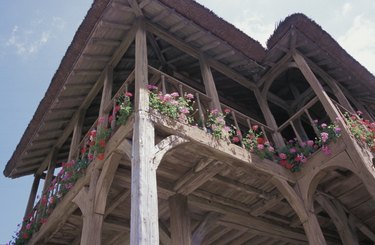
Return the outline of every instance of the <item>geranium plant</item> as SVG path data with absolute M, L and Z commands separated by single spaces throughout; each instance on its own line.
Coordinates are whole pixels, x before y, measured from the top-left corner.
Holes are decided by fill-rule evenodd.
M 227 125 L 225 120 L 227 115 L 230 113 L 230 109 L 225 109 L 224 112 L 219 112 L 219 110 L 218 109 L 214 109 L 208 112 L 208 118 L 206 124 L 206 126 L 208 130 L 215 138 L 220 139 L 229 138 L 229 137 L 232 133 L 232 128 Z
M 116 124 L 119 125 L 125 125 L 127 121 L 133 110 L 131 99 L 133 95 L 129 92 L 125 92 L 125 93 L 119 96 L 113 109 L 113 114 L 109 116 L 109 123 L 112 123 L 113 120 L 116 120 Z
M 265 159 L 273 160 L 273 155 L 275 154 L 275 150 L 273 146 L 271 145 L 269 141 L 267 141 L 262 131 L 258 125 L 253 125 L 246 135 L 245 136 L 242 142 L 245 148 L 252 152 L 256 154 L 262 159 L 267 158 Z
M 362 116 L 362 112 L 358 111 L 357 112 L 356 114 L 352 114 L 346 113 L 344 115 L 346 123 L 351 133 L 357 140 L 360 144 L 365 145 L 373 152 L 375 152 L 375 123 L 368 120 L 363 119 Z
M 189 124 L 193 123 L 193 106 L 194 100 L 193 102 L 194 97 L 191 93 L 187 93 L 182 96 L 177 92 L 163 94 L 162 92 L 158 91 L 156 86 L 150 85 L 149 84 L 148 88 L 150 92 L 149 96 L 150 106 L 153 109 L 158 111 L 162 114 L 166 115 L 171 118 L 177 120 L 182 123 Z

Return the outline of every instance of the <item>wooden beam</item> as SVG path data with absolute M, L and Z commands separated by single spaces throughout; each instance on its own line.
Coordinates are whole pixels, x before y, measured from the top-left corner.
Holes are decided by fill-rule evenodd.
M 154 148 L 155 134 L 153 125 L 148 115 L 149 107 L 149 94 L 147 89 L 148 79 L 147 42 L 146 32 L 143 19 L 138 24 L 136 33 L 135 60 L 135 98 L 134 113 L 135 121 L 133 133 L 131 177 L 132 184 L 131 185 L 131 225 L 130 244 L 138 244 L 142 245 L 159 243 L 158 212 L 158 198 L 156 176 L 156 171 L 153 167 L 152 162 L 152 152 Z
M 216 221 L 222 216 L 219 214 L 214 212 L 211 212 L 207 213 L 194 231 L 192 237 L 192 243 L 193 245 L 197 245 L 202 244 L 203 239 L 204 239 L 207 234 L 216 224 Z
M 323 209 L 327 212 L 335 226 L 340 236 L 341 240 L 344 245 L 355 245 L 359 244 L 358 241 L 357 234 L 356 236 L 354 229 L 353 231 L 349 225 L 349 222 L 348 217 L 345 212 L 341 205 L 335 205 L 334 201 L 329 200 L 328 198 L 318 193 L 318 194 L 315 198 L 315 199 Z
M 99 78 L 93 86 L 91 86 L 91 89 L 84 100 L 74 114 L 68 125 L 65 128 L 61 135 L 56 142 L 53 147 L 57 149 L 61 147 L 65 142 L 70 135 L 79 117 L 82 110 L 86 110 L 90 105 L 102 87 L 103 85 L 104 77 L 106 73 L 106 69 L 104 69 L 101 74 Z M 116 66 L 119 61 L 133 41 L 135 34 L 136 26 L 133 26 L 128 32 L 126 38 L 122 41 L 120 45 L 115 52 L 111 60 L 107 66 L 112 66 L 112 67 Z M 52 154 L 52 150 L 50 153 L 41 164 L 36 173 L 37 174 L 41 174 L 45 169 L 47 167 L 48 161 Z
M 28 217 L 33 209 L 37 193 L 41 177 L 40 175 L 35 175 L 34 178 L 31 190 L 30 191 L 28 202 L 26 207 L 24 217 Z
M 181 178 L 177 180 L 175 184 L 173 189 L 178 193 L 185 195 L 187 195 L 191 193 L 195 190 L 197 189 L 211 178 L 217 174 L 222 170 L 223 170 L 225 166 L 224 164 L 216 163 L 211 163 L 199 171 L 194 171 L 196 170 L 192 169 L 186 174 Z
M 201 55 L 200 60 L 200 64 L 202 77 L 206 92 L 207 95 L 211 98 L 210 107 L 211 110 L 216 109 L 220 112 L 222 111 L 221 106 L 218 95 L 214 79 L 211 70 L 210 66 L 208 65 L 205 57 Z
M 186 41 L 181 40 L 177 37 L 172 35 L 166 31 L 161 29 L 154 24 L 149 22 L 146 23 L 148 30 L 166 41 L 177 48 L 186 53 L 197 59 L 199 59 L 202 54 L 201 51 L 194 48 L 187 44 L 191 39 L 194 35 L 194 34 L 188 38 L 184 40 Z M 206 57 L 208 65 L 218 71 L 224 74 L 238 83 L 247 88 L 252 89 L 256 88 L 256 85 L 251 81 L 232 69 L 214 59 Z M 197 36 L 202 35 L 198 31 Z M 250 59 L 249 62 L 253 62 Z M 204 32 L 201 33 L 204 35 Z
M 170 213 L 171 241 L 171 245 L 191 245 L 191 233 L 190 218 L 188 209 L 187 198 L 186 196 L 179 194 L 170 197 L 169 200 Z
M 263 97 L 267 93 L 272 84 L 272 83 L 277 76 L 286 69 L 288 68 L 288 64 L 290 61 L 292 57 L 291 53 L 290 52 L 285 55 L 268 71 L 263 75 L 257 83 L 257 87 L 260 88 L 263 86 L 262 93 Z
M 159 222 L 159 234 L 160 240 L 162 244 L 163 245 L 170 245 L 171 243 L 171 236 L 170 232 L 165 224 L 160 219 Z
M 83 125 L 86 111 L 80 111 L 78 118 L 74 126 L 72 140 L 71 138 L 70 150 L 69 148 L 68 162 L 70 162 L 72 160 L 77 158 L 79 153 L 80 148 L 79 150 L 78 148 L 81 140 L 82 134 Z
M 286 228 L 257 217 L 254 217 L 243 211 L 239 210 L 234 207 L 227 206 L 210 201 L 212 200 L 197 197 L 191 194 L 188 198 L 189 204 L 193 207 L 208 211 L 220 213 L 226 215 L 221 218 L 219 223 L 223 225 L 228 225 L 232 224 L 231 227 L 234 228 L 234 225 L 238 230 L 238 227 L 250 229 L 266 235 L 278 238 L 281 240 L 287 239 L 286 240 L 295 242 L 298 241 L 303 243 L 307 241 L 305 234 L 296 231 L 292 229 Z
M 143 16 L 143 14 L 142 10 L 138 4 L 136 0 L 128 0 L 128 2 L 133 10 L 136 16 L 138 17 Z

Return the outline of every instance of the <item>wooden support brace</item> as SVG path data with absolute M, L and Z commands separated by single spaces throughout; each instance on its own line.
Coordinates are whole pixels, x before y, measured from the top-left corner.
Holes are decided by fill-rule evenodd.
M 191 235 L 190 218 L 189 214 L 187 201 L 187 197 L 180 194 L 175 195 L 170 197 L 169 200 L 170 211 L 171 241 L 171 245 L 191 245 Z

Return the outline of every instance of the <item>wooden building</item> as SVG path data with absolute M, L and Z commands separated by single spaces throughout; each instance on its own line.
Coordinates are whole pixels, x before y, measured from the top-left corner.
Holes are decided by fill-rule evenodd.
M 97 0 L 93 4 L 66 53 L 44 97 L 4 171 L 5 177 L 16 178 L 28 175 L 35 176 L 25 214 L 25 219 L 15 243 L 24 244 L 288 244 L 373 244 L 375 240 L 375 190 L 374 147 L 375 77 L 342 49 L 334 39 L 313 21 L 301 14 L 294 14 L 282 21 L 268 41 L 267 49 L 193 0 Z M 35 198 L 38 191 L 42 191 L 41 199 Z

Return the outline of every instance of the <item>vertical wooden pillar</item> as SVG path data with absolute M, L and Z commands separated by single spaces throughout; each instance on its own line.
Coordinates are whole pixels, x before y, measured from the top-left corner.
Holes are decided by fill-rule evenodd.
M 277 130 L 278 127 L 274 117 L 273 116 L 269 108 L 269 106 L 265 97 L 263 97 L 258 89 L 256 89 L 255 88 L 254 93 L 265 119 L 268 126 L 276 130 Z M 274 132 L 272 135 L 272 137 L 277 147 L 280 147 L 285 146 L 284 140 L 279 132 Z
M 133 131 L 132 157 L 131 178 L 131 227 L 130 244 L 159 244 L 158 209 L 156 171 L 153 167 L 151 153 L 154 147 L 154 127 L 148 115 L 149 104 L 148 91 L 146 87 L 148 83 L 148 69 L 147 54 L 146 31 L 142 20 L 136 33 L 135 44 L 135 110 L 134 114 L 135 120 Z
M 91 175 L 90 183 L 89 187 L 84 187 L 77 195 L 73 200 L 74 204 L 75 202 L 82 212 L 83 220 L 83 224 L 81 236 L 81 245 L 101 245 L 101 234 L 103 219 L 103 214 L 98 213 L 94 212 L 95 206 L 95 201 L 96 203 L 95 197 L 100 171 L 96 168 Z
M 85 111 L 80 110 L 78 118 L 74 126 L 72 139 L 71 141 L 68 158 L 68 162 L 78 157 L 79 149 L 78 149 L 80 142 L 82 134 L 82 131 L 85 114 Z
M 51 182 L 54 176 L 54 173 L 56 165 L 56 156 L 58 152 L 58 150 L 54 148 L 52 151 L 51 157 L 50 157 L 47 171 L 42 192 L 42 195 L 46 194 L 46 193 L 48 189 L 51 185 Z
M 28 201 L 26 208 L 24 217 L 28 216 L 32 210 L 36 197 L 40 181 L 41 176 L 40 175 L 36 175 L 35 174 L 34 179 L 31 189 Z
M 187 197 L 181 194 L 177 194 L 170 197 L 169 200 L 170 213 L 171 241 L 171 245 L 191 245 L 191 238 L 192 234 L 191 233 L 190 220 L 187 203 Z
M 106 71 L 104 81 L 102 94 L 100 107 L 99 112 L 99 117 L 103 117 L 105 121 L 104 123 L 108 122 L 107 121 L 108 112 L 105 111 L 106 108 L 109 104 L 111 100 L 112 95 L 113 79 L 113 68 L 112 66 L 108 66 L 106 69 Z
M 205 87 L 206 93 L 211 99 L 210 105 L 211 109 L 216 109 L 220 112 L 222 111 L 216 87 L 212 73 L 210 66 L 207 63 L 203 55 L 201 55 L 200 60 L 200 65 L 203 82 Z

